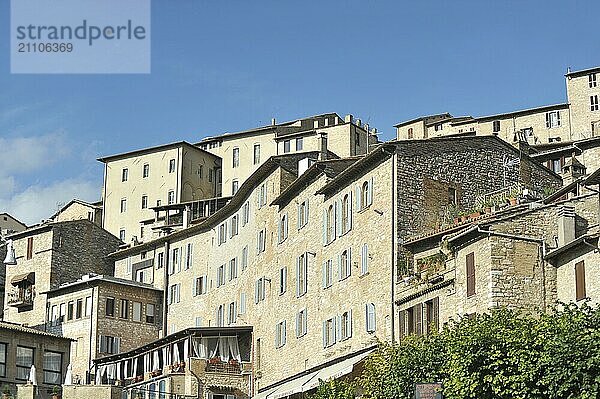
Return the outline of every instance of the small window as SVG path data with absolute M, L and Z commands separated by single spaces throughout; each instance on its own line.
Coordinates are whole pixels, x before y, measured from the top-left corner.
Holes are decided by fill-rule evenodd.
M 216 284 L 217 282 L 217 287 L 223 286 L 225 283 L 225 265 L 220 265 L 217 269 L 217 279 Z
M 585 265 L 583 261 L 581 261 L 575 264 L 575 274 L 576 296 L 576 300 L 578 301 L 586 298 L 585 272 Z
M 69 301 L 67 307 L 67 320 L 73 320 L 74 316 L 74 303 L 73 301 Z
M 309 204 L 308 200 L 304 201 L 298 205 L 298 212 L 297 218 L 298 222 L 297 224 L 297 228 L 300 229 L 306 225 L 308 221 L 308 218 Z
M 339 273 L 339 279 L 340 281 L 347 278 L 351 275 L 351 248 L 344 250 L 341 254 L 338 259 Z
M 153 304 L 148 303 L 147 305 L 146 303 L 146 323 L 153 324 L 155 319 L 155 305 Z
M 282 214 L 279 220 L 278 229 L 278 243 L 281 243 L 287 239 L 288 235 L 288 218 L 287 214 Z
M 193 294 L 194 296 L 201 295 L 207 293 L 207 280 L 208 280 L 207 276 L 200 276 L 195 279 L 194 284 Z
M 129 301 L 126 299 L 121 299 L 120 304 L 120 318 L 124 319 L 128 319 L 129 315 Z
M 142 195 L 141 200 L 141 208 L 143 209 L 147 209 L 148 205 L 148 196 L 146 195 Z
M 279 295 L 281 295 L 285 293 L 287 288 L 287 267 L 281 267 L 279 271 Z
M 297 138 L 296 139 L 296 151 L 302 151 L 303 149 L 303 138 L 301 137 Z
M 598 95 L 592 95 L 594 96 L 590 96 L 590 107 L 591 111 L 598 111 L 599 107 L 598 99 Z
M 325 348 L 334 345 L 336 341 L 336 318 L 331 318 L 323 321 L 323 347 Z
M 358 199 L 359 197 L 360 211 L 368 207 L 372 204 L 373 194 L 373 177 L 371 179 L 363 182 L 361 186 L 357 189 Z
M 250 208 L 250 203 L 248 202 L 246 202 L 243 207 L 242 216 L 242 226 L 244 226 L 249 222 Z
M 227 238 L 227 223 L 221 223 L 223 224 L 219 225 L 218 238 L 218 245 L 220 245 L 226 242 Z
M 467 297 L 474 295 L 476 293 L 475 282 L 475 263 L 474 252 L 467 254 L 466 259 L 466 273 L 467 293 Z
M 174 284 L 170 286 L 168 294 L 169 299 L 168 302 L 170 304 L 179 303 L 180 301 L 180 284 Z
M 193 243 L 188 243 L 187 246 L 186 256 L 185 265 L 184 269 L 190 269 L 193 263 Z
M 242 271 L 243 271 L 247 268 L 248 264 L 248 246 L 246 246 L 242 249 L 241 266 Z
M 175 194 L 174 190 L 170 190 L 168 193 L 168 204 L 170 205 L 175 203 Z
M 236 213 L 230 220 L 230 238 L 232 238 L 234 236 L 238 235 L 239 231 L 239 227 L 238 216 Z
M 233 180 L 232 183 L 232 195 L 235 195 L 237 192 L 239 188 L 239 181 L 237 180 Z
M 176 166 L 175 159 L 170 159 L 169 162 L 169 173 L 174 173 L 176 169 Z
M 143 165 L 142 176 L 144 178 L 150 177 L 149 176 L 149 163 L 148 165 L 147 163 Z
M 28 237 L 27 242 L 27 248 L 26 259 L 28 260 L 32 259 L 33 255 L 33 244 L 34 238 L 32 237 Z
M 307 334 L 307 311 L 308 310 L 304 309 L 297 313 L 296 320 L 296 337 L 299 338 Z
M 592 73 L 588 75 L 588 77 L 589 87 L 592 88 L 597 86 L 596 75 L 596 73 Z
M 351 207 L 350 194 L 345 194 L 342 200 L 341 205 L 341 230 L 340 234 L 345 234 L 350 231 L 351 227 L 351 220 L 352 214 Z
M 45 384 L 58 385 L 62 385 L 62 363 L 63 357 L 62 353 L 50 351 L 45 351 L 43 357 L 43 376 Z
M 437 133 L 437 131 L 441 131 L 443 128 L 443 124 L 439 123 L 440 124 L 436 124 L 434 125 L 434 129 Z
M 365 307 L 366 311 L 366 331 L 370 333 L 375 331 L 376 329 L 376 324 L 375 305 L 372 303 L 367 303 Z
M 364 275 L 368 273 L 369 267 L 369 257 L 370 257 L 369 253 L 368 244 L 364 243 L 362 247 L 361 252 L 361 275 Z
M 407 134 L 407 138 L 409 139 L 413 139 L 414 137 L 413 128 L 409 128 Z
M 229 261 L 229 281 L 230 281 L 237 278 L 238 277 L 237 258 L 234 258 Z
M 115 306 L 115 299 L 113 298 L 107 298 L 106 300 L 105 311 L 105 315 L 108 316 L 114 316 Z
M 0 343 L 0 377 L 6 378 L 7 355 L 7 344 L 5 343 Z
M 266 278 L 262 277 L 258 279 L 257 279 L 255 283 L 255 303 L 257 304 L 260 302 L 265 300 L 265 279 Z
M 326 221 L 325 225 L 326 233 L 326 243 L 330 243 L 334 240 L 336 236 L 335 227 L 335 207 L 333 203 L 327 210 L 326 215 Z
M 275 338 L 275 345 L 278 349 L 286 344 L 286 322 L 285 320 L 280 322 L 276 325 Z
M 83 312 L 83 299 L 78 299 L 76 302 L 75 314 L 75 318 L 78 319 L 82 318 Z
M 253 161 L 254 165 L 260 164 L 260 144 L 254 144 L 253 151 Z
M 126 182 L 128 179 L 128 170 L 127 168 L 123 168 L 122 171 L 122 182 Z
M 351 311 L 347 311 L 342 314 L 340 318 L 340 340 L 345 340 L 351 337 L 352 335 L 352 313 Z
M 265 251 L 266 231 L 265 229 L 261 230 L 260 230 L 257 236 L 257 253 L 260 254 L 264 252 Z
M 203 165 L 198 165 L 197 168 L 197 175 L 199 179 L 202 179 L 203 177 Z
M 493 132 L 496 133 L 500 132 L 500 121 L 498 120 L 494 121 L 493 122 Z
M 126 212 L 127 206 L 127 202 L 126 198 L 122 198 L 120 202 L 120 212 L 122 213 Z
M 239 167 L 239 148 L 235 147 L 234 149 L 233 147 L 232 163 L 232 167 L 235 168 Z
M 91 316 L 92 310 L 92 298 L 93 297 L 89 296 L 85 298 L 85 317 L 87 317 Z
M 21 346 L 17 346 L 16 355 L 16 380 L 27 380 L 29 377 L 31 367 L 34 363 L 34 348 L 27 347 Z
M 448 204 L 451 205 L 456 206 L 458 202 L 457 199 L 457 190 L 453 187 L 448 187 Z
M 546 112 L 546 128 L 553 128 L 560 127 L 561 123 L 560 116 L 560 112 L 558 111 L 554 111 L 550 112 Z
M 290 149 L 291 143 L 291 141 L 289 140 L 284 140 L 284 153 L 289 153 L 291 148 Z
M 159 252 L 157 255 L 157 269 L 164 267 L 164 254 L 163 252 Z
M 331 286 L 333 283 L 333 261 L 330 259 L 323 262 L 323 271 L 322 284 L 323 288 L 327 288 Z
M 132 320 L 137 322 L 141 322 L 142 312 L 142 303 L 138 302 L 133 302 L 132 305 L 133 309 L 133 313 Z
M 355 146 L 360 146 L 360 135 L 359 131 L 356 131 L 355 134 Z
M 306 294 L 307 290 L 308 261 L 308 253 L 305 252 L 297 258 L 296 273 L 296 296 L 300 297 Z
M 237 320 L 237 306 L 236 302 L 232 302 L 228 305 L 227 324 L 230 325 L 235 324 Z

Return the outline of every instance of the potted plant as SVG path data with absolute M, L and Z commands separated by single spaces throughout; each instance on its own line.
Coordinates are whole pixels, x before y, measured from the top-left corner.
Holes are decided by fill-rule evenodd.
M 492 206 L 493 204 L 491 200 L 486 200 L 483 205 L 483 209 L 485 214 L 489 214 L 492 213 Z
M 53 388 L 52 393 L 52 399 L 60 399 L 60 390 L 58 386 L 56 384 Z
M 458 214 L 460 218 L 460 221 L 461 223 L 467 221 L 468 217 L 466 213 L 466 212 L 461 210 Z
M 473 209 L 473 210 L 470 211 L 469 218 L 473 219 L 479 217 L 481 214 L 482 213 L 478 210 Z
M 12 397 L 11 393 L 10 388 L 7 384 L 4 384 L 2 387 L 2 397 L 3 399 L 7 399 Z

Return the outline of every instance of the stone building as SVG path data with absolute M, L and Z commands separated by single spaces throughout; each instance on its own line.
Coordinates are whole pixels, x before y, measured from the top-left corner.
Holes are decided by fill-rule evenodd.
M 561 178 L 497 137 L 481 136 L 393 142 L 374 147 L 367 155 L 343 158 L 323 159 L 324 150 L 271 157 L 246 179 L 232 198 L 213 214 L 186 228 L 160 238 L 121 250 L 111 256 L 115 261 L 115 276 L 133 279 L 133 271 L 144 259 L 153 259 L 153 265 L 145 265 L 155 285 L 165 290 L 164 331 L 171 334 L 189 327 L 252 326 L 254 366 L 252 390 L 257 395 L 275 398 L 285 392 L 303 393 L 307 377 L 313 373 L 328 374 L 342 362 L 350 362 L 344 370 L 351 370 L 379 340 L 392 341 L 396 338 L 394 305 L 396 260 L 403 240 L 410 235 L 432 230 L 451 222 L 456 209 L 473 209 L 486 194 L 521 189 L 539 193 L 546 187 L 560 187 Z
M 6 236 L 24 230 L 28 227 L 26 225 L 7 213 L 0 213 L 0 319 L 3 318 L 5 293 L 6 271 L 6 266 L 5 261 L 10 261 L 14 250 L 12 243 L 6 240 Z M 8 258 L 7 255 L 8 251 L 12 252 Z
M 6 271 L 4 320 L 44 329 L 46 319 L 47 291 L 57 288 L 62 284 L 75 281 L 84 273 L 113 274 L 114 265 L 104 258 L 119 247 L 120 240 L 87 219 L 70 221 L 45 223 L 8 236 L 12 242 L 16 257 L 16 265 L 8 265 Z
M 25 230 L 27 226 L 9 214 L 5 212 L 0 212 L 0 239 L 8 235 L 13 233 L 18 232 Z
M 32 365 L 35 366 L 35 378 L 38 386 L 29 385 L 28 389 L 32 394 L 35 389 L 38 398 L 43 399 L 50 398 L 54 386 L 61 385 L 64 381 L 65 376 L 70 359 L 70 350 L 71 340 L 67 338 L 17 324 L 4 321 L 0 321 L 0 383 L 8 386 L 12 394 L 16 394 L 18 384 L 25 384 L 34 377 L 31 375 Z
M 220 157 L 223 162 L 223 194 L 227 196 L 233 195 L 245 180 L 264 162 L 272 156 L 285 154 L 320 150 L 322 146 L 321 140 L 326 139 L 328 149 L 340 157 L 347 157 L 366 154 L 370 145 L 377 143 L 376 131 L 349 114 L 343 119 L 335 113 L 328 113 L 277 124 L 274 119 L 271 125 L 265 126 L 243 131 L 223 134 L 205 138 L 196 145 Z
M 144 241 L 144 233 L 139 222 L 155 216 L 150 207 L 220 196 L 221 159 L 216 156 L 186 142 L 178 142 L 100 158 L 98 159 L 105 164 L 102 200 L 104 212 L 102 225 L 106 230 L 128 243 L 132 240 Z
M 89 203 L 78 199 L 73 199 L 63 206 L 62 206 L 60 210 L 49 218 L 55 222 L 59 222 L 71 220 L 87 219 L 101 226 L 102 222 L 102 202 Z
M 598 97 L 600 93 L 599 87 L 596 83 L 597 76 L 600 72 L 600 68 L 596 67 L 579 71 L 570 71 L 565 75 L 566 79 L 567 99 L 565 103 L 543 106 L 486 116 L 476 117 L 465 116 L 455 117 L 447 113 L 420 117 L 396 124 L 396 136 L 399 140 L 428 138 L 460 134 L 495 135 L 512 144 L 516 145 L 523 140 L 532 145 L 551 143 L 576 141 L 598 136 L 600 119 Z
M 65 284 L 46 292 L 48 312 L 46 330 L 51 333 L 73 339 L 71 356 L 73 383 L 89 383 L 92 362 L 104 356 L 131 350 L 159 338 L 162 325 L 162 290 L 147 284 L 107 276 L 93 275 L 85 275 L 79 280 Z

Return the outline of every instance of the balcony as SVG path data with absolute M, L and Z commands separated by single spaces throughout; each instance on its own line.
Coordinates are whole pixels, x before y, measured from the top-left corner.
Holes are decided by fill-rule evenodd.
M 9 292 L 7 296 L 8 298 L 7 305 L 18 308 L 22 308 L 29 307 L 33 306 L 33 289 L 29 289 L 21 291 Z
M 237 375 L 241 374 L 242 370 L 241 364 L 235 360 L 231 360 L 228 362 L 223 362 L 218 359 L 209 359 L 206 365 L 205 371 L 208 373 L 221 373 L 226 374 Z

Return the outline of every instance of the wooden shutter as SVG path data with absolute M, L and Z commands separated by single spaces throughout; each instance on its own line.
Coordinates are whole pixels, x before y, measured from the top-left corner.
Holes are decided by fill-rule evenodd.
M 585 275 L 585 268 L 584 261 L 581 261 L 575 264 L 575 272 L 576 294 L 576 300 L 581 300 L 586 298 Z
M 27 260 L 32 259 L 33 251 L 33 237 L 29 237 L 27 240 Z
M 435 329 L 435 331 L 439 331 L 439 297 L 435 297 L 433 300 L 433 326 Z
M 399 338 L 401 339 L 406 336 L 406 312 L 407 311 L 403 310 L 399 312 Z
M 415 327 L 415 334 L 418 335 L 422 335 L 423 333 L 423 308 L 422 304 L 418 304 L 414 306 Z
M 475 264 L 474 253 L 472 252 L 466 255 L 466 272 L 467 292 L 467 296 L 474 295 L 476 293 L 475 288 Z

